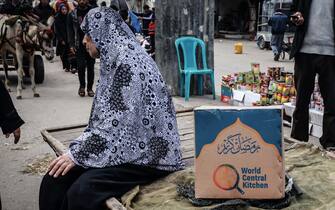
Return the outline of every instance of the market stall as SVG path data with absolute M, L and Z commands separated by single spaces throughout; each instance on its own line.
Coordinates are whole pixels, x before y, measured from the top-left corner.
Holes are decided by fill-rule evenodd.
M 282 67 L 268 67 L 266 73 L 260 73 L 260 66 L 256 63 L 251 63 L 251 71 L 238 73 L 231 75 L 226 75 L 222 77 L 221 92 L 221 101 L 224 103 L 242 106 L 260 106 L 279 105 L 283 105 L 285 113 L 285 119 L 291 119 L 295 108 L 296 92 L 293 79 L 294 77 L 293 73 L 287 71 Z M 311 98 L 309 113 L 310 127 L 310 135 L 320 138 L 322 135 L 322 122 L 324 107 L 323 99 L 321 95 L 317 76 L 315 82 L 314 91 Z

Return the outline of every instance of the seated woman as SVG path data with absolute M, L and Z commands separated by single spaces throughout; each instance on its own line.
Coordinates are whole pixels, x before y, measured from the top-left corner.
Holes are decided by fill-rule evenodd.
M 39 205 L 41 210 L 95 210 L 106 209 L 105 200 L 111 197 L 118 198 L 137 185 L 146 184 L 167 175 L 172 172 L 183 168 L 181 157 L 180 142 L 177 127 L 175 110 L 167 87 L 155 63 L 140 45 L 132 32 L 117 12 L 110 8 L 103 7 L 90 10 L 82 24 L 82 28 L 86 35 L 83 41 L 90 55 L 96 58 L 100 52 L 101 67 L 99 80 L 88 125 L 84 132 L 70 146 L 68 152 L 54 160 L 51 164 L 49 173 L 45 175 L 41 184 Z

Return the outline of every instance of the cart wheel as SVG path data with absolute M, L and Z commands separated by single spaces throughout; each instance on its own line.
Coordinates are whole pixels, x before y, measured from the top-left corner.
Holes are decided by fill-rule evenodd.
M 262 36 L 258 38 L 257 43 L 258 47 L 263 50 L 264 49 L 266 48 L 266 43 L 263 37 Z
M 42 56 L 38 55 L 34 55 L 34 61 L 35 77 L 35 81 L 38 85 L 39 84 L 43 83 L 44 79 L 44 71 L 45 73 L 43 58 L 42 60 Z

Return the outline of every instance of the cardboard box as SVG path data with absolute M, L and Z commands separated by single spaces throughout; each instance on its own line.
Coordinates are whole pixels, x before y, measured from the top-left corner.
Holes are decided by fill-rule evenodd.
M 285 180 L 283 159 L 282 111 L 282 107 L 199 107 L 194 111 L 195 119 L 195 194 L 196 198 L 226 198 L 233 199 L 237 198 L 250 199 L 278 199 L 284 197 L 285 191 Z

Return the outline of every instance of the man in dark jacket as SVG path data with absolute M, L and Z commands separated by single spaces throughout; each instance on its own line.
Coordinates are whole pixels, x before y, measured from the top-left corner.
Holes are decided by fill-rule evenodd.
M 7 139 L 13 132 L 14 138 L 14 142 L 15 144 L 19 141 L 20 137 L 20 128 L 24 123 L 24 122 L 20 117 L 17 112 L 14 106 L 9 94 L 1 80 L 0 82 L 0 102 L 1 100 L 0 107 L 0 126 L 1 128 L 3 133 L 6 137 Z
M 50 16 L 52 16 L 54 11 L 52 7 L 49 4 L 49 0 L 40 0 L 40 2 L 37 6 L 33 8 L 33 13 L 39 17 L 39 21 L 44 24 L 47 25 L 47 20 L 48 20 Z
M 271 47 L 274 54 L 274 60 L 277 61 L 278 61 L 280 54 L 282 50 L 282 46 L 284 38 L 284 36 L 287 26 L 288 22 L 288 18 L 286 14 L 282 13 L 281 9 L 277 9 L 276 11 L 270 19 L 269 18 L 268 25 L 271 26 L 271 34 L 272 32 L 271 41 Z
M 334 0 L 324 0 L 320 1 L 314 0 L 294 0 L 292 9 L 294 13 L 290 20 L 297 26 L 291 56 L 295 58 L 295 83 L 297 91 L 297 98 L 295 111 L 293 115 L 293 124 L 291 136 L 301 141 L 308 141 L 309 115 L 309 108 L 310 98 L 314 88 L 315 77 L 318 73 L 319 84 L 325 107 L 323 119 L 323 134 L 320 140 L 321 145 L 326 149 L 333 150 L 335 147 L 335 61 L 335 43 Z
M 81 24 L 85 16 L 92 7 L 89 4 L 88 0 L 78 0 L 78 7 L 68 15 L 67 24 L 67 29 L 69 46 L 72 53 L 76 55 L 77 61 L 77 66 L 78 74 L 80 85 L 78 93 L 81 97 L 85 97 L 85 88 L 86 84 L 85 79 L 85 72 L 87 68 L 87 92 L 88 96 L 93 97 L 94 95 L 93 88 L 92 90 L 94 79 L 94 67 L 95 61 L 87 52 L 85 47 L 82 42 L 84 37 L 84 34 L 80 27 Z

